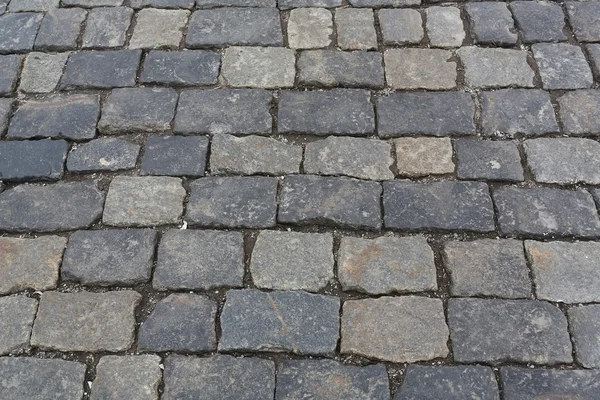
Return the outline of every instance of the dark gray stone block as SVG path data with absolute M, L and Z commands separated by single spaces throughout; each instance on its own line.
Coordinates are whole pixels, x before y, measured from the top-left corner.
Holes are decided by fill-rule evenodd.
M 196 0 L 196 4 L 197 8 L 205 8 L 228 7 L 277 7 L 277 0 Z
M 338 7 L 342 5 L 342 0 L 278 0 L 278 6 L 281 10 L 285 10 L 294 8 L 305 7 L 310 7 L 333 8 Z
M 12 112 L 14 101 L 13 99 L 8 99 L 0 98 L 0 136 L 1 138 L 4 134 L 8 125 L 9 118 Z
M 565 28 L 565 20 L 563 11 L 561 5 L 548 1 L 515 1 L 510 4 L 515 19 L 520 28 L 521 38 L 525 43 L 540 42 L 548 42 L 563 41 L 567 39 L 563 31 Z
M 21 68 L 23 64 L 23 56 L 11 54 L 12 55 L 0 55 L 0 70 L 3 72 L 0 76 L 0 94 L 4 95 L 8 95 L 15 90 L 16 84 L 20 74 Z
M 141 164 L 141 175 L 148 175 L 194 176 L 204 176 L 205 172 L 206 160 L 209 142 L 208 138 L 203 136 L 152 136 L 147 138 L 146 143 L 145 152 Z
M 600 388 L 600 371 L 570 370 L 533 370 L 528 368 L 508 367 L 501 368 L 501 378 L 503 385 L 504 400 L 565 399 L 590 400 L 597 399 Z
M 466 4 L 465 9 L 470 20 L 471 24 L 471 30 L 476 43 L 510 45 L 516 44 L 518 36 L 511 13 L 505 3 L 499 2 L 475 2 Z
M 114 47 L 119 47 L 125 45 L 127 31 L 130 25 L 133 14 L 133 9 L 126 7 L 94 7 L 89 12 L 86 21 L 86 25 L 82 39 L 82 48 L 97 48 L 102 49 Z
M 134 168 L 140 151 L 140 145 L 135 144 L 122 139 L 110 138 L 100 138 L 80 145 L 70 151 L 67 160 L 67 169 L 71 172 L 83 172 L 116 171 Z
M 422 1 L 418 0 L 349 0 L 350 4 L 354 7 L 401 7 L 415 5 L 420 5 Z
M 59 87 L 64 90 L 77 89 L 104 89 L 116 87 L 125 87 L 135 85 L 137 71 L 139 66 L 141 55 L 141 50 L 115 50 L 98 52 L 92 51 L 85 51 L 78 53 L 71 54 L 67 62 Z
M 598 22 L 600 19 L 600 3 L 594 2 L 584 2 L 568 1 L 566 5 L 569 21 L 573 29 L 573 32 L 578 41 L 583 42 L 596 42 L 600 41 L 600 25 Z
M 191 86 L 212 85 L 217 83 L 220 65 L 220 55 L 214 52 L 201 50 L 191 51 L 167 51 L 155 50 L 149 52 L 145 59 L 142 73 L 139 80 L 143 83 L 155 83 L 174 86 Z
M 194 7 L 195 0 L 130 0 L 130 6 L 134 8 L 141 8 L 147 6 L 159 8 L 166 8 L 170 9 L 175 8 L 175 9 L 180 8 L 190 9 Z
M 536 43 L 531 46 L 535 60 L 538 66 L 543 88 L 547 90 L 562 89 L 571 89 L 588 88 L 592 86 L 593 82 L 593 77 L 589 66 L 581 48 L 575 45 L 564 43 Z
M 29 344 L 29 339 L 38 304 L 36 299 L 23 296 L 13 296 L 9 297 L 0 297 L 0 326 L 2 326 L 2 334 L 0 337 L 0 355 L 5 355 L 26 348 Z
M 0 179 L 7 181 L 33 181 L 44 180 L 49 181 L 58 180 L 62 178 L 64 170 L 64 164 L 69 146 L 67 142 L 63 140 L 53 140 L 48 139 L 36 141 L 6 141 L 0 142 Z
M 58 8 L 46 13 L 42 21 L 37 35 L 35 41 L 35 49 L 43 51 L 58 51 L 73 50 L 77 48 L 77 40 L 81 30 L 81 26 L 86 17 L 87 13 L 84 9 L 76 8 Z
M 382 54 L 374 52 L 344 52 L 329 50 L 314 50 L 312 51 L 304 51 L 300 53 L 297 63 L 299 83 L 305 85 L 331 87 L 339 86 L 346 87 L 365 87 L 380 88 L 384 86 L 384 75 Z
M 7 13 L 0 16 L 0 53 L 8 53 L 30 51 L 33 49 L 35 39 L 43 17 L 43 13 L 22 12 L 20 13 Z
M 600 368 L 600 339 L 597 334 L 600 330 L 600 305 L 595 304 L 593 305 L 581 306 L 572 308 L 568 310 L 568 316 L 574 343 L 577 361 L 586 368 Z
M 504 181 L 513 181 L 518 182 L 524 180 L 523 169 L 521 165 L 521 158 L 517 147 L 514 142 L 506 141 L 482 141 L 463 139 L 459 139 L 454 142 L 454 146 L 458 162 L 457 173 L 458 178 L 463 179 L 480 179 Z
M 158 386 L 162 379 L 161 362 L 161 358 L 156 355 L 126 355 L 124 356 L 103 356 L 98 363 L 96 367 L 96 376 L 92 386 L 91 400 L 115 400 L 119 399 L 138 400 L 158 400 Z

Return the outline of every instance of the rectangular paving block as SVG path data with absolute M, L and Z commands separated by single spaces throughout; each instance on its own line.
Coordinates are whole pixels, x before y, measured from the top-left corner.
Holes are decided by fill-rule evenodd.
M 203 176 L 205 172 L 207 154 L 209 143 L 209 138 L 202 136 L 151 136 L 146 139 L 145 153 L 142 157 L 140 175 L 196 176 L 194 177 Z
M 592 73 L 581 48 L 575 45 L 564 43 L 536 43 L 531 46 L 535 60 L 538 66 L 543 88 L 548 90 L 561 89 L 571 89 L 588 88 L 592 86 L 593 82 L 593 78 Z
M 19 78 L 23 64 L 23 55 L 9 54 L 11 55 L 0 55 L 0 67 L 4 73 L 0 77 L 0 94 L 5 95 L 10 95 L 15 90 L 17 82 Z
M 377 49 L 377 32 L 376 34 L 373 10 L 366 8 L 337 8 L 335 15 L 335 22 L 338 45 L 342 50 L 366 50 Z
M 277 4 L 280 9 L 283 10 L 302 7 L 316 7 L 329 8 L 338 7 L 342 4 L 342 0 L 278 0 Z
M 512 367 L 504 367 L 500 369 L 503 387 L 504 397 L 506 400 L 535 399 L 569 399 L 594 400 L 600 390 L 600 371 L 595 370 L 591 371 L 581 370 L 547 370 Z
M 8 10 L 9 12 L 44 11 L 51 11 L 59 6 L 60 0 L 20 0 L 18 1 L 12 1 L 9 5 Z
M 454 141 L 454 147 L 457 159 L 457 177 L 461 179 L 470 179 L 474 180 L 479 179 L 520 182 L 524 180 L 524 174 L 519 151 L 515 142 L 511 141 L 501 141 L 458 139 Z
M 457 49 L 456 53 L 460 58 L 464 66 L 466 84 L 471 87 L 478 88 L 528 87 L 534 87 L 534 71 L 529 65 L 527 60 L 528 54 L 526 50 L 507 49 L 497 48 L 487 48 L 472 46 L 468 46 Z M 506 8 L 505 3 L 496 3 L 500 6 Z M 470 5 L 475 6 L 482 3 L 470 3 Z
M 566 2 L 567 13 L 569 22 L 573 30 L 575 36 L 579 42 L 596 42 L 600 41 L 600 28 L 598 25 L 598 21 L 600 18 L 600 4 L 592 2 L 588 3 L 581 3 L 573 1 Z
M 465 10 L 469 18 L 471 27 L 471 32 L 474 37 L 476 43 L 502 45 L 512 45 L 516 44 L 518 37 L 511 13 L 506 4 L 499 2 L 486 2 L 477 2 L 469 3 L 465 6 Z
M 424 36 L 424 31 L 421 13 L 417 10 L 411 9 L 382 9 L 377 12 L 384 45 L 397 45 L 416 44 L 420 43 Z
M 0 98 L 0 136 L 1 138 L 4 134 L 8 125 L 9 118 L 12 114 L 14 100 L 9 98 Z
M 196 0 L 196 8 L 205 8 L 228 7 L 277 7 L 277 0 Z M 192 5 L 194 0 L 184 0 L 187 1 L 192 1 Z M 158 1 L 156 0 L 149 0 L 152 1 Z M 164 0 L 158 0 L 161 1 L 166 1 Z M 183 0 L 177 0 L 180 1 L 185 1 Z
M 446 7 L 436 6 L 432 6 L 425 9 L 426 21 L 426 27 L 429 40 L 432 46 L 448 48 L 461 46 L 466 36 L 463 22 L 461 18 L 461 11 L 458 7 L 450 6 Z
M 294 85 L 296 70 L 295 71 L 296 56 L 294 50 L 281 47 L 264 47 L 234 46 L 225 49 L 221 70 L 221 76 L 225 83 L 232 87 L 245 87 L 268 88 L 273 89 L 283 87 L 293 87 Z
M 600 44 L 589 44 L 585 46 L 587 53 L 589 57 L 593 72 L 595 73 L 596 77 L 600 77 Z
M 332 14 L 328 9 L 313 7 L 311 8 L 297 8 L 290 11 L 287 27 L 287 37 L 289 47 L 297 49 L 322 48 L 330 46 L 333 30 L 333 21 Z
M 577 361 L 586 368 L 600 368 L 600 339 L 597 333 L 600 329 L 600 305 L 594 304 L 592 305 L 587 305 L 570 308 L 567 312 Z
M 86 24 L 82 40 L 82 48 L 95 48 L 102 49 L 120 47 L 124 45 L 127 37 L 127 33 L 133 16 L 133 10 L 128 7 L 97 7 L 90 10 L 86 20 Z
M 45 139 L 37 141 L 6 141 L 0 142 L 0 179 L 7 182 L 12 181 L 52 181 L 61 179 L 64 172 L 64 165 L 69 145 L 65 140 L 55 140 Z
M 167 10 L 150 8 L 146 8 L 136 12 L 136 24 L 129 43 L 129 48 L 165 48 L 178 49 L 183 37 L 183 33 L 190 15 L 190 11 L 180 9 L 176 10 Z
M 44 13 L 24 12 L 17 13 L 6 13 L 0 16 L 0 53 L 9 53 L 31 51 L 34 45 L 35 39 L 43 17 Z
M 215 52 L 206 50 L 174 51 L 152 50 L 146 55 L 143 66 L 143 70 L 140 76 L 140 82 L 145 83 L 154 83 L 173 86 L 199 86 L 216 84 L 218 77 L 220 65 L 220 55 Z
M 27 55 L 24 63 L 19 86 L 20 91 L 28 93 L 49 93 L 55 90 L 60 80 L 65 65 L 68 58 L 68 53 L 48 54 L 49 53 L 32 52 Z
M 398 49 L 387 49 L 384 54 L 386 80 L 389 86 L 394 89 L 412 90 L 417 89 L 427 89 L 434 90 L 451 89 L 456 87 L 457 71 L 457 65 L 456 61 L 452 60 L 453 54 L 450 50 L 436 49 L 400 48 Z
M 141 146 L 122 139 L 114 138 L 99 138 L 72 148 L 68 155 L 66 167 L 70 172 L 91 173 L 102 171 L 117 171 L 135 168 Z
M 0 355 L 4 355 L 20 351 L 27 348 L 29 344 L 30 335 L 38 305 L 38 300 L 24 296 L 11 296 L 9 297 L 0 297 L 0 323 L 3 333 L 0 337 Z
M 45 14 L 36 37 L 34 48 L 40 51 L 60 51 L 73 50 L 77 48 L 77 42 L 81 29 L 83 23 L 87 15 L 87 11 L 80 8 L 58 8 L 50 12 Z
M 193 8 L 195 0 L 130 0 L 130 6 L 134 8 L 141 8 L 147 6 L 159 8 L 171 8 L 176 9 L 180 8 L 189 9 Z
M 420 5 L 422 0 L 349 0 L 350 4 L 354 7 L 400 7 Z
M 396 164 L 399 175 L 412 177 L 445 174 L 450 174 L 454 172 L 455 166 L 453 159 L 453 153 L 452 142 L 450 138 L 425 137 L 403 137 L 394 140 L 396 159 Z
M 110 51 L 85 51 L 71 54 L 68 60 L 60 83 L 59 88 L 64 90 L 81 89 L 104 89 L 116 87 L 126 87 L 135 85 L 137 73 L 141 57 L 141 50 L 112 50 Z
M 374 52 L 343 52 L 331 50 L 309 50 L 300 52 L 297 63 L 299 84 L 301 85 L 331 87 L 361 87 L 382 88 L 384 84 L 384 78 L 383 59 L 381 54 Z
M 559 113 L 563 126 L 564 132 L 568 134 L 600 134 L 600 119 L 595 117 L 600 111 L 600 90 L 579 90 L 575 91 L 567 92 L 557 99 L 560 109 Z
M 96 367 L 96 375 L 92 385 L 91 400 L 100 400 L 121 398 L 132 400 L 156 400 L 158 397 L 158 387 L 162 377 L 162 372 L 160 367 L 161 361 L 160 357 L 156 355 L 140 355 L 112 356 L 108 355 L 101 358 Z
M 541 42 L 548 42 L 565 41 L 567 38 L 564 33 L 565 25 L 565 18 L 562 7 L 558 4 L 547 1 L 532 2 L 528 1 L 516 1 L 509 4 L 520 30 L 520 34 L 522 41 L 526 43 Z

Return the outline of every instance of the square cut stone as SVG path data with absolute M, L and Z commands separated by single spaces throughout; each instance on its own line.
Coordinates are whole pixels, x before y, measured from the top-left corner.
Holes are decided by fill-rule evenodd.
M 411 138 L 407 137 L 394 140 L 398 172 L 400 175 L 409 177 L 424 176 L 436 174 L 449 174 L 454 172 L 455 166 L 452 159 L 453 153 L 451 140 L 448 138 Z
M 576 357 L 577 361 L 582 364 L 585 368 L 600 368 L 600 337 L 597 335 L 600 330 L 600 305 L 594 303 L 593 305 L 581 306 L 570 308 L 567 313 L 572 334 Z
M 600 111 L 600 90 L 579 90 L 575 91 L 567 92 L 558 98 L 559 110 L 560 118 L 562 122 L 564 132 L 568 134 L 600 134 L 600 118 L 596 118 Z
M 141 175 L 159 175 L 182 176 L 204 176 L 206 164 L 206 160 L 209 142 L 208 138 L 203 136 L 151 136 L 146 139 L 146 143 L 144 155 L 141 162 Z
M 34 141 L 6 141 L 0 142 L 0 178 L 7 182 L 14 181 L 54 181 L 62 178 L 64 171 L 64 164 L 69 146 L 67 142 L 63 140 L 55 140 L 46 139 Z
M 600 28 L 599 24 L 600 16 L 600 3 L 592 2 L 582 2 L 570 1 L 566 3 L 569 22 L 573 29 L 573 33 L 579 42 L 596 42 L 600 41 Z
M 290 47 L 295 49 L 312 48 L 321 48 L 329 46 L 333 32 L 333 21 L 331 12 L 323 8 L 296 8 L 290 12 L 287 29 L 288 42 Z
M 313 86 L 334 87 L 338 86 L 349 87 L 369 87 L 380 88 L 384 86 L 384 78 L 383 59 L 381 53 L 360 51 L 346 52 L 331 50 L 308 50 L 300 52 L 297 64 L 299 84 Z
M 0 94 L 7 95 L 11 94 L 15 89 L 23 64 L 23 55 L 9 54 L 11 55 L 0 55 L 0 67 L 4 73 L 0 77 Z
M 106 89 L 116 87 L 123 87 L 134 86 L 136 81 L 136 76 L 140 62 L 141 56 L 141 50 L 113 50 L 111 51 L 85 51 L 71 54 L 67 62 L 59 87 L 59 89 L 65 90 L 80 89 Z
M 366 8 L 362 9 L 358 8 L 337 8 L 335 14 L 335 22 L 337 33 L 338 46 L 343 50 L 366 50 L 377 49 L 377 35 L 375 29 L 373 10 Z
M 24 296 L 12 296 L 10 297 L 0 297 L 0 328 L 2 331 L 2 336 L 0 336 L 0 355 L 5 355 L 28 348 L 31 331 L 38 305 L 38 300 Z
M 140 76 L 140 82 L 145 83 L 154 83 L 172 86 L 199 86 L 216 84 L 218 77 L 220 65 L 220 55 L 214 52 L 205 50 L 171 51 L 153 50 L 148 53 L 144 61 L 144 65 L 143 70 Z
M 156 400 L 158 397 L 158 387 L 162 378 L 162 374 L 160 366 L 161 360 L 159 356 L 155 355 L 129 355 L 125 356 L 103 356 L 96 367 L 96 376 L 92 386 L 91 400 L 114 400 L 118 399 L 139 400 Z
M 526 87 L 534 87 L 534 71 L 529 65 L 527 60 L 528 54 L 526 50 L 505 49 L 497 48 L 487 48 L 472 46 L 467 46 L 457 50 L 456 53 L 460 58 L 465 68 L 465 78 L 467 85 L 476 88 Z M 504 2 L 500 6 L 505 7 Z
M 395 89 L 431 89 L 435 90 L 446 89 L 451 89 L 456 87 L 456 82 L 457 74 L 455 61 L 451 61 L 452 54 L 450 51 L 438 49 L 388 49 L 385 53 L 385 63 L 386 77 L 388 85 Z
M 510 4 L 514 17 L 520 28 L 521 34 L 521 38 L 525 43 L 540 42 L 548 42 L 563 41 L 567 39 L 564 33 L 565 25 L 565 20 L 563 11 L 561 5 L 550 1 L 515 1 Z
M 590 68 L 580 47 L 565 43 L 536 43 L 531 46 L 535 60 L 538 66 L 543 88 L 548 90 L 561 89 L 570 89 L 589 88 L 593 83 L 593 77 Z
M 523 398 L 528 399 L 550 399 L 554 398 L 594 400 L 600 390 L 600 371 L 535 369 L 512 367 L 504 367 L 500 369 L 504 395 L 507 400 Z
M 295 54 L 294 50 L 278 47 L 230 47 L 225 50 L 223 58 L 222 70 L 221 74 L 229 86 L 236 87 L 255 87 L 264 88 L 293 87 L 295 76 Z
M 457 171 L 457 175 L 459 179 L 468 179 L 475 180 L 480 179 L 504 181 L 514 181 L 519 182 L 524 180 L 524 175 L 519 152 L 515 142 L 508 141 L 475 140 L 459 139 L 454 142 L 454 145 L 458 164 Z
M 7 13 L 0 16 L 0 53 L 8 53 L 30 51 L 33 49 L 35 39 L 44 15 L 43 13 L 23 12 L 17 13 Z M 16 0 L 18 2 L 23 0 Z
M 86 25 L 82 40 L 82 48 L 109 48 L 120 47 L 125 44 L 127 34 L 133 15 L 133 9 L 126 7 L 100 7 L 92 8 L 89 12 L 86 21 Z
M 426 19 L 426 26 L 429 39 L 432 46 L 437 47 L 460 47 L 466 36 L 463 25 L 459 8 L 452 6 L 432 6 L 425 9 Z
M 136 18 L 136 24 L 129 44 L 129 48 L 179 48 L 183 35 L 183 31 L 190 15 L 190 11 L 184 10 L 165 10 L 148 8 L 137 11 Z
M 45 14 L 35 40 L 35 49 L 41 51 L 56 51 L 75 50 L 77 47 L 77 42 L 83 23 L 87 16 L 87 11 L 80 8 L 57 8 Z
M 140 151 L 140 146 L 122 139 L 112 138 L 99 138 L 72 148 L 67 159 L 67 169 L 71 172 L 78 172 L 82 173 L 104 171 L 116 171 L 134 168 Z
M 420 43 L 424 36 L 422 18 L 419 11 L 412 9 L 382 9 L 378 11 L 378 17 L 381 28 L 384 45 L 415 44 Z
M 20 91 L 31 93 L 49 93 L 55 90 L 60 80 L 68 57 L 68 53 L 51 54 L 35 52 L 36 53 L 29 53 L 24 62 L 19 88 Z
M 466 4 L 465 9 L 471 24 L 471 30 L 476 43 L 480 43 L 502 45 L 512 45 L 516 44 L 518 37 L 512 16 L 510 11 L 505 3 L 483 1 L 485 2 L 475 2 Z

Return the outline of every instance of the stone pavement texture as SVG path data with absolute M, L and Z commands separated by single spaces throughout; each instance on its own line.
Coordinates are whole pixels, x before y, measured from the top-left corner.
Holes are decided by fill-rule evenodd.
M 301 0 L 0 0 L 0 400 L 600 400 L 600 1 Z

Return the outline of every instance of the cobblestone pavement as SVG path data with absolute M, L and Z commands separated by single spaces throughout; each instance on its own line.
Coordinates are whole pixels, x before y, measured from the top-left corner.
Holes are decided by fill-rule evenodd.
M 0 400 L 214 400 L 221 399 L 468 400 L 599 400 L 600 391 L 600 1 L 442 2 L 435 0 L 265 0 L 0 0 Z

